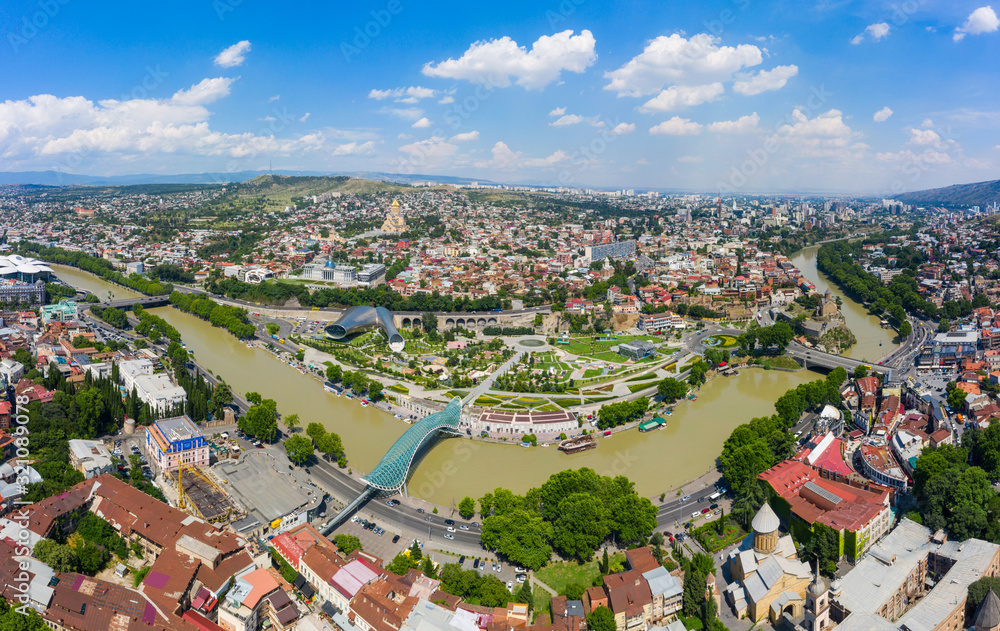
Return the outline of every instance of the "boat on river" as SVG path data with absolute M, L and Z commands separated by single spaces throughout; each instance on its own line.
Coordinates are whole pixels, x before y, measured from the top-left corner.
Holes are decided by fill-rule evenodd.
M 558 444 L 558 449 L 568 454 L 577 453 L 591 449 L 596 448 L 597 444 L 592 435 L 584 435 L 562 441 Z

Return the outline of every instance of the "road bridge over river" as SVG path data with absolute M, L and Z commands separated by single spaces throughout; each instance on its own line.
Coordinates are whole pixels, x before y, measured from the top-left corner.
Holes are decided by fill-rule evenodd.
M 793 358 L 806 368 L 815 367 L 820 367 L 832 370 L 838 367 L 843 367 L 850 375 L 858 366 L 867 366 L 874 372 L 882 373 L 888 382 L 892 380 L 893 371 L 891 367 L 845 357 L 812 349 L 796 342 L 792 342 L 786 349 L 786 355 Z

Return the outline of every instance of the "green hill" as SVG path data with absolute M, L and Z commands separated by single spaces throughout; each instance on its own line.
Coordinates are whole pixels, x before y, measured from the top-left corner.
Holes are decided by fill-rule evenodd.
M 239 197 L 264 197 L 272 201 L 289 202 L 294 198 L 306 197 L 332 192 L 339 192 L 351 194 L 365 194 L 398 192 L 412 189 L 410 185 L 390 182 L 361 179 L 344 176 L 305 176 L 261 175 L 245 182 L 230 185 L 230 190 Z
M 906 204 L 922 206 L 932 205 L 951 206 L 972 206 L 977 205 L 983 208 L 994 203 L 1000 203 L 1000 180 L 950 186 L 946 187 L 910 192 L 895 196 L 896 199 Z

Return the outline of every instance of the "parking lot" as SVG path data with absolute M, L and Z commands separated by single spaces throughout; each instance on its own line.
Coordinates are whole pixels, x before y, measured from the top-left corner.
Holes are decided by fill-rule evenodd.
M 335 530 L 332 538 L 339 534 L 355 535 L 361 542 L 363 550 L 380 558 L 387 564 L 398 554 L 412 545 L 414 540 L 403 536 L 383 523 L 373 520 L 373 515 L 356 515 Z M 463 559 L 462 567 L 467 570 L 475 569 L 482 574 L 492 574 L 505 583 L 511 583 L 511 589 L 518 589 L 518 573 L 526 580 L 527 575 L 524 570 L 500 563 L 498 572 L 495 558 L 487 558 L 485 550 L 478 559 L 470 555 L 466 557 L 434 549 L 442 543 L 439 534 L 434 534 L 435 541 L 417 538 L 425 554 L 430 556 L 437 564 L 457 563 Z M 383 535 L 377 533 L 384 529 Z M 366 527 L 366 522 L 373 526 Z M 479 568 L 473 568 L 477 563 Z

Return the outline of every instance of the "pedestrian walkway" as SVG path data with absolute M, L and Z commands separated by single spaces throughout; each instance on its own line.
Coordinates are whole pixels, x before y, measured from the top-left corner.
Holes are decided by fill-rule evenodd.
M 494 372 L 480 382 L 465 398 L 462 405 L 468 405 L 473 403 L 491 388 L 496 378 L 506 373 L 511 367 L 522 359 L 528 351 L 522 351 L 517 352 Z

